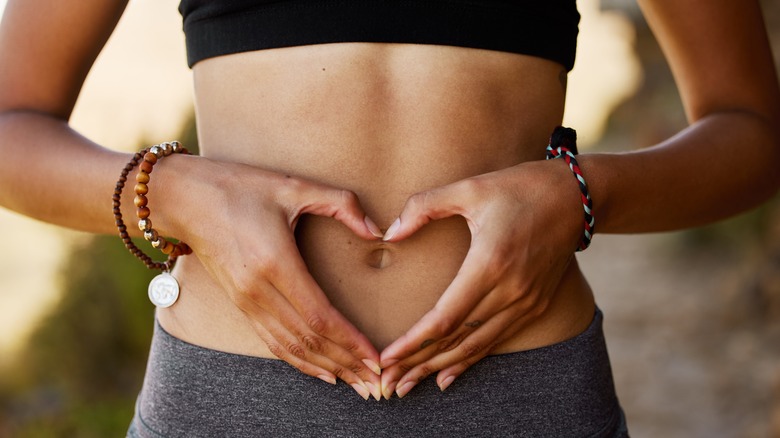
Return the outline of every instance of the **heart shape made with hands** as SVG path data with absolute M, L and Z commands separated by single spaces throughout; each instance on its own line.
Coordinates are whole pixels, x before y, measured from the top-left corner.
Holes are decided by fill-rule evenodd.
M 460 216 L 446 217 L 433 221 L 430 217 L 418 222 L 415 229 L 401 226 L 400 221 L 395 221 L 384 231 L 384 239 L 354 239 L 358 235 L 331 218 L 306 215 L 295 230 L 299 249 L 310 272 L 335 307 L 378 348 L 382 349 L 396 342 L 428 312 L 433 309 L 441 295 L 452 281 L 462 264 L 471 242 L 471 235 L 464 219 Z M 399 231 L 404 235 L 392 236 Z
M 395 238 L 391 241 L 359 239 L 347 228 L 330 218 L 308 216 L 300 221 L 296 234 L 299 250 L 311 274 L 336 308 L 378 348 L 383 348 L 397 340 L 425 314 L 432 309 L 461 266 L 470 243 L 470 231 L 461 216 L 438 220 L 400 238 Z M 390 236 L 392 225 L 383 233 Z
M 434 306 L 455 277 L 462 264 L 471 242 L 471 235 L 464 219 L 460 216 L 448 217 L 433 221 L 429 219 L 414 229 L 402 228 L 398 221 L 384 230 L 384 239 L 364 239 L 332 218 L 308 215 L 300 220 L 296 232 L 296 238 L 301 255 L 313 278 L 326 294 L 331 303 L 374 347 L 384 353 L 387 347 L 401 342 L 401 351 L 406 350 L 404 339 L 409 329 L 415 326 Z M 402 367 L 384 363 L 384 370 L 379 370 L 372 359 L 366 364 L 388 384 L 382 384 L 381 393 L 387 397 L 393 394 L 399 378 L 403 376 Z M 414 363 L 413 354 L 402 353 L 395 356 L 395 362 Z M 377 362 L 382 362 L 382 354 L 377 351 Z M 390 234 L 398 230 L 405 234 L 394 236 Z M 414 341 L 419 348 L 421 342 Z

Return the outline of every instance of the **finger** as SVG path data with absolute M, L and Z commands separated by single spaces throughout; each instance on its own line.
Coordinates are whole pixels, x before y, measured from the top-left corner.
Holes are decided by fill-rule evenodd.
M 468 336 L 498 314 L 511 307 L 515 313 L 521 315 L 530 314 L 537 317 L 550 305 L 545 295 L 523 283 L 518 279 L 504 278 L 500 286 L 495 288 L 480 301 L 470 312 L 460 325 L 448 336 L 436 341 L 436 351 L 448 351 L 456 347 Z
M 407 393 L 413 386 L 409 382 L 420 381 L 435 371 L 451 365 L 441 360 L 458 360 L 462 361 L 458 366 L 439 376 L 436 381 L 442 390 L 446 389 L 458 375 L 494 348 L 498 344 L 516 333 L 530 321 L 539 317 L 549 307 L 549 302 L 543 299 L 543 294 L 517 294 L 510 291 L 501 292 L 494 290 L 467 316 L 464 323 L 448 337 L 436 342 L 430 347 L 402 360 L 382 371 L 382 393 L 392 392 L 392 388 L 398 388 L 402 395 Z M 521 300 L 506 297 L 506 294 L 527 297 Z M 490 346 L 485 350 L 484 345 Z M 452 351 L 458 354 L 453 356 Z
M 539 309 L 543 310 L 548 304 L 549 295 L 539 288 L 532 286 L 537 282 L 532 278 L 523 278 L 515 271 L 517 263 L 516 251 L 510 250 L 493 237 L 494 233 L 487 229 L 472 240 L 472 245 L 458 273 L 437 302 L 434 308 L 427 313 L 402 336 L 382 351 L 380 355 L 382 367 L 387 367 L 426 348 L 434 350 L 446 350 L 457 344 L 473 329 L 510 306 L 516 306 L 517 314 L 534 313 Z M 558 266 L 547 266 L 547 270 L 558 271 Z
M 277 292 L 266 293 L 261 306 L 273 319 L 274 323 L 284 327 L 285 331 L 290 333 L 293 338 L 288 340 L 284 346 L 289 352 L 302 359 L 311 361 L 332 370 L 338 377 L 352 384 L 352 380 L 342 377 L 350 372 L 358 376 L 361 381 L 371 383 L 378 388 L 379 378 L 375 371 L 370 368 L 367 363 L 350 351 L 327 337 L 315 332 L 311 327 L 291 305 Z M 338 316 L 337 312 L 329 318 Z M 337 368 L 345 371 L 334 371 Z
M 255 307 L 261 308 L 275 320 L 280 322 L 298 340 L 298 344 L 288 343 L 297 352 L 318 354 L 327 357 L 341 367 L 350 370 L 359 376 L 362 381 L 371 383 L 375 388 L 374 393 L 379 395 L 378 353 L 369 340 L 341 315 L 332 305 L 308 272 L 294 245 L 294 239 L 282 236 L 267 245 L 269 255 L 257 255 L 250 269 L 239 270 L 239 275 L 231 277 L 236 304 L 252 318 L 254 314 L 249 311 Z
M 496 342 L 493 347 L 486 350 L 484 356 L 477 355 L 470 357 L 465 357 L 460 360 L 454 359 L 454 363 L 450 364 L 443 362 L 437 365 L 441 370 L 437 376 L 437 384 L 442 392 L 445 390 L 465 371 L 486 355 L 491 353 L 502 342 Z M 509 339 L 519 332 L 531 322 L 537 316 L 532 314 L 525 314 L 524 316 L 513 321 L 509 327 L 501 335 L 503 340 Z M 478 343 L 483 341 L 478 338 L 474 341 Z M 490 338 L 488 334 L 485 338 Z
M 420 351 L 409 357 L 404 358 L 392 365 L 382 369 L 381 380 L 381 390 L 383 397 L 389 400 L 396 391 L 399 380 L 417 366 L 430 359 L 438 353 L 433 348 Z
M 456 348 L 436 355 L 429 360 L 417 365 L 407 372 L 398 380 L 396 392 L 399 397 L 405 396 L 411 389 L 430 375 L 437 371 L 442 370 L 437 377 L 437 384 L 442 391 L 449 387 L 455 379 L 467 369 L 493 351 L 500 343 L 509 338 L 522 328 L 533 317 L 525 315 L 515 320 L 516 312 L 513 310 L 507 310 L 488 321 L 480 330 L 476 330 L 465 338 Z
M 400 378 L 416 368 L 418 377 L 424 377 L 436 370 L 426 368 L 432 364 L 429 360 L 458 348 L 474 349 L 474 345 L 463 347 L 462 343 L 474 332 L 482 327 L 496 315 L 507 307 L 501 304 L 495 306 L 491 303 L 485 306 L 486 302 L 500 302 L 501 298 L 495 298 L 500 294 L 492 293 L 482 302 L 465 318 L 464 322 L 450 335 L 417 352 L 390 365 L 385 364 L 381 377 L 383 395 L 392 394 Z M 517 307 L 513 310 L 517 313 Z
M 294 210 L 294 220 L 305 213 L 334 218 L 345 225 L 355 234 L 365 239 L 375 240 L 383 236 L 379 228 L 366 214 L 362 207 L 356 194 L 352 191 L 332 188 L 315 184 L 303 184 L 298 194 L 299 207 Z
M 289 303 L 306 323 L 307 327 L 318 336 L 333 341 L 352 356 L 361 359 L 362 365 L 359 374 L 365 379 L 369 379 L 378 385 L 380 381 L 376 377 L 380 372 L 378 353 L 368 338 L 361 332 L 338 311 L 332 305 L 308 271 L 303 261 L 297 254 L 297 247 L 292 248 L 288 247 L 282 249 L 285 254 L 295 251 L 296 256 L 286 258 L 276 265 L 272 274 L 267 277 L 271 283 Z M 367 376 L 365 372 L 369 372 L 374 376 Z M 284 320 L 282 315 L 278 315 L 280 320 Z
M 466 216 L 461 202 L 465 189 L 463 189 L 469 184 L 467 180 L 412 195 L 405 204 L 400 215 L 388 229 L 382 240 L 394 242 L 407 238 L 423 226 L 432 221 L 456 215 Z
M 248 319 L 250 324 L 274 356 L 288 363 L 296 368 L 303 373 L 320 379 L 328 383 L 335 385 L 337 376 L 330 371 L 303 360 L 291 353 L 283 347 L 284 341 L 279 340 L 281 337 L 279 333 L 275 335 L 270 332 L 265 326 L 269 325 L 270 317 L 261 316 L 263 311 L 258 308 L 251 312 L 252 317 Z
M 310 333 L 301 335 L 289 330 L 290 324 L 284 325 L 267 312 L 256 305 L 243 308 L 250 318 L 250 323 L 274 355 L 300 370 L 304 373 L 332 384 L 336 384 L 336 377 L 349 384 L 366 400 L 372 393 L 377 400 L 381 395 L 379 388 L 379 383 L 365 380 L 355 372 L 364 367 L 362 363 L 349 355 L 332 348 L 333 344 Z M 367 373 L 370 375 L 378 379 L 373 373 Z
M 465 323 L 451 335 L 439 341 L 433 343 L 429 346 L 416 352 L 410 356 L 405 357 L 391 364 L 385 364 L 386 366 L 382 371 L 381 377 L 383 394 L 394 392 L 396 385 L 401 378 L 412 370 L 430 360 L 438 355 L 448 352 L 459 346 L 464 340 L 468 336 L 483 325 L 481 320 L 479 324 Z M 476 312 L 472 312 L 466 319 L 466 321 L 473 321 L 478 319 L 479 317 L 474 316 Z M 429 374 L 435 370 L 428 370 L 425 375 Z M 482 321 L 486 321 L 490 318 L 483 317 Z
M 390 392 L 394 389 L 398 397 L 402 398 L 418 384 L 434 373 L 449 365 L 468 362 L 472 364 L 488 354 L 489 350 L 472 337 L 467 337 L 454 349 L 443 352 L 437 352 L 426 360 L 413 366 L 410 364 L 417 362 L 416 358 L 405 359 L 389 369 L 383 370 L 382 380 L 383 386 L 383 393 Z M 447 386 L 452 382 L 448 381 Z
M 437 302 L 433 309 L 428 312 L 403 335 L 383 350 L 380 355 L 380 365 L 384 368 L 403 358 L 410 356 L 421 350 L 450 335 L 465 322 L 466 318 L 477 305 L 495 287 L 495 281 L 492 273 L 485 269 L 486 263 L 479 259 L 484 259 L 481 251 L 472 248 L 467 255 L 462 266 L 456 276 Z

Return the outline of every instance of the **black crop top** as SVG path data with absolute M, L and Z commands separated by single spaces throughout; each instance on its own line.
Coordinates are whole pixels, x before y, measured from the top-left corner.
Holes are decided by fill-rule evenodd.
M 486 49 L 531 55 L 556 61 L 569 70 L 574 66 L 579 18 L 575 0 L 182 0 L 178 8 L 183 18 L 189 67 L 206 58 L 247 51 L 315 44 L 345 42 L 372 42 L 433 44 Z

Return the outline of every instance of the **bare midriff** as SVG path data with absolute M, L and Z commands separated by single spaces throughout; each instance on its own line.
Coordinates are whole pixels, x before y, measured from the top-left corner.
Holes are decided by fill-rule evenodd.
M 201 154 L 212 159 L 239 162 L 355 191 L 365 211 L 384 230 L 395 220 L 411 194 L 530 160 L 542 160 L 551 129 L 561 123 L 565 96 L 565 69 L 553 61 L 522 55 L 483 50 L 424 45 L 348 43 L 307 46 L 228 55 L 201 61 L 194 68 L 197 119 Z M 396 243 L 362 240 L 334 219 L 305 215 L 296 228 L 296 238 L 307 267 L 333 304 L 381 350 L 430 310 L 457 273 L 471 242 L 465 220 L 459 217 L 431 222 L 408 239 Z M 192 343 L 217 350 L 264 357 L 273 357 L 241 312 L 209 276 L 195 256 L 182 257 L 175 271 L 183 289 L 180 300 L 172 307 L 158 312 L 159 321 L 170 333 Z M 567 270 L 547 312 L 496 350 L 495 354 L 534 348 L 568 339 L 583 331 L 592 320 L 594 309 L 592 293 L 574 261 Z

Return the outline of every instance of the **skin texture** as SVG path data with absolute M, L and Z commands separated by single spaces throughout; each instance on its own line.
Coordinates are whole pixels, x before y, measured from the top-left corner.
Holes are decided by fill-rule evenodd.
M 543 161 L 547 136 L 562 117 L 564 95 L 559 64 L 521 55 L 448 47 L 381 44 L 337 44 L 278 49 L 209 59 L 195 65 L 196 103 L 203 157 L 170 156 L 156 170 L 149 197 L 156 229 L 189 243 L 195 255 L 182 258 L 175 273 L 185 292 L 176 306 L 158 313 L 161 324 L 178 337 L 214 349 L 283 359 L 307 374 L 331 382 L 342 378 L 365 398 L 407 394 L 422 378 L 435 373 L 442 390 L 484 355 L 544 346 L 573 336 L 585 329 L 593 315 L 593 297 L 572 256 L 583 228 L 578 188 L 562 160 Z M 687 129 L 655 147 L 621 154 L 585 154 L 578 158 L 593 196 L 597 232 L 620 233 L 672 230 L 711 222 L 755 206 L 776 193 L 780 180 L 774 167 L 779 158 L 780 92 L 756 1 L 647 0 L 640 3 L 671 64 L 691 124 Z M 130 156 L 102 149 L 66 125 L 85 75 L 122 12 L 121 2 L 9 1 L 0 36 L 0 205 L 39 219 L 92 232 L 115 232 L 107 206 L 117 175 Z

